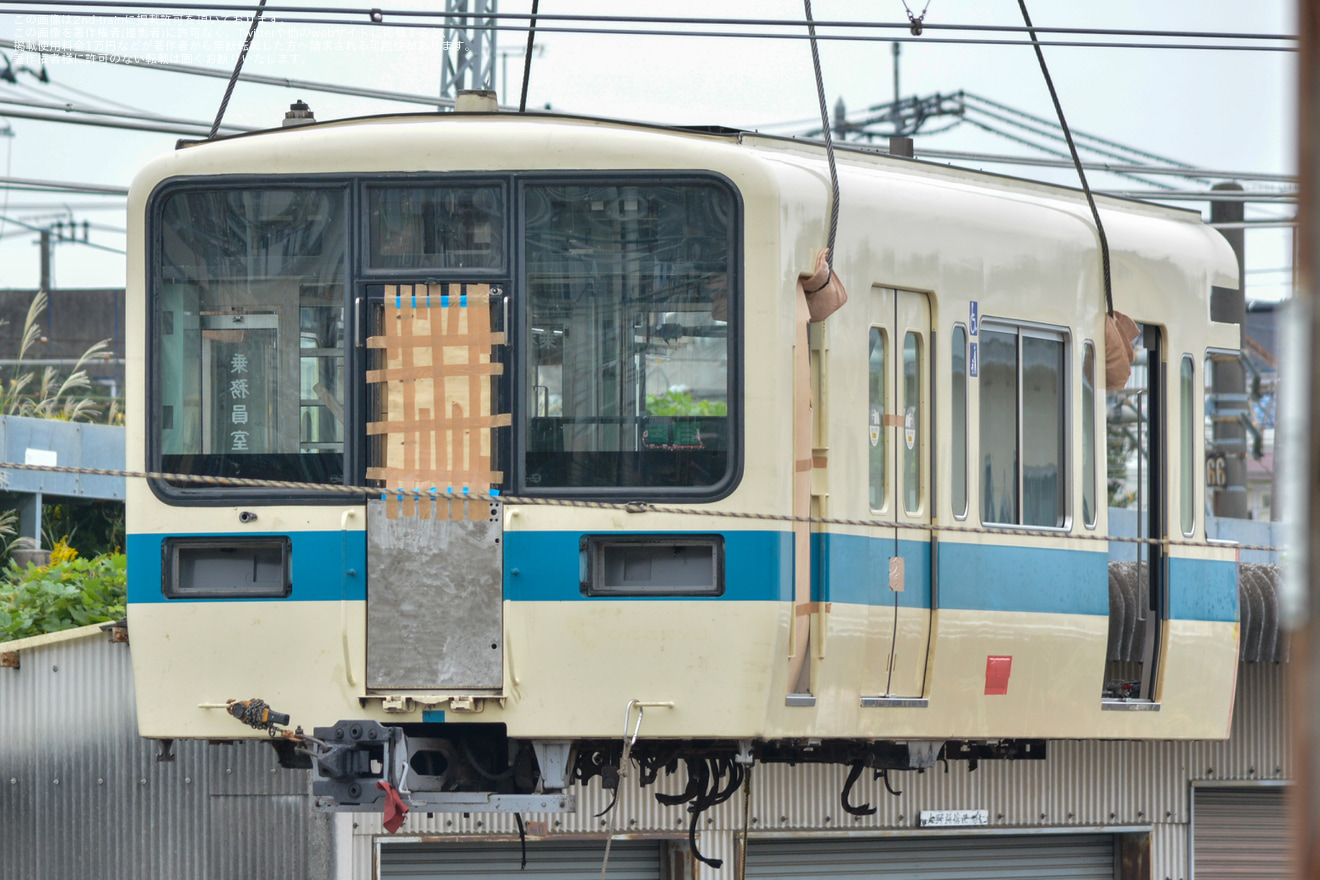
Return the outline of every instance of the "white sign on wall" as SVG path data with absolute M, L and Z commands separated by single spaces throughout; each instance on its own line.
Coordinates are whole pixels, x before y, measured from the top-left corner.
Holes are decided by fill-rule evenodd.
M 988 825 L 988 810 L 934 810 L 930 811 L 922 810 L 919 815 L 919 823 L 921 827 L 951 827 L 984 826 Z

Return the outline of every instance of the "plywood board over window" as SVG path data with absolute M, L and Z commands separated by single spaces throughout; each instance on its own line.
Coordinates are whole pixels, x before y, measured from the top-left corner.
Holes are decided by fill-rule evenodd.
M 413 516 L 447 519 L 486 519 L 489 515 L 488 504 L 463 504 L 465 494 L 486 495 L 504 476 L 492 468 L 492 428 L 511 425 L 510 413 L 493 413 L 492 377 L 502 375 L 503 365 L 492 361 L 492 346 L 504 343 L 504 333 L 492 331 L 491 296 L 489 284 L 431 284 L 385 286 L 384 294 L 383 335 L 369 337 L 367 347 L 385 351 L 384 368 L 367 370 L 367 383 L 382 384 L 374 421 L 368 422 L 367 433 L 384 437 L 365 476 L 383 483 L 388 517 Z

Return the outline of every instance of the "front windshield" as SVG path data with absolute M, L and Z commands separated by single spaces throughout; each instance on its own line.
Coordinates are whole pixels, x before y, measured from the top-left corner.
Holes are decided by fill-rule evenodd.
M 524 480 L 528 489 L 588 489 L 638 487 L 685 489 L 716 486 L 730 469 L 730 302 L 733 274 L 733 199 L 723 186 L 706 183 L 586 184 L 534 184 L 523 188 L 527 305 L 525 347 Z
M 161 270 L 155 309 L 160 395 L 155 414 L 162 467 L 166 472 L 334 483 L 343 483 L 345 395 L 344 354 L 345 195 L 341 190 L 274 188 L 176 192 L 164 201 L 160 227 Z

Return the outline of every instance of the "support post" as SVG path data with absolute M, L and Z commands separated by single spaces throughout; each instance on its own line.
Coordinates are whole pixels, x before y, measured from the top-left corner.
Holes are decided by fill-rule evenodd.
M 1215 404 L 1213 439 L 1216 451 L 1225 453 L 1226 485 L 1215 492 L 1214 511 L 1216 516 L 1243 519 L 1248 518 L 1250 511 L 1246 472 L 1247 429 L 1240 419 L 1249 415 L 1244 367 L 1240 359 L 1213 361 L 1212 388 Z M 1212 293 L 1211 314 L 1214 321 L 1238 323 L 1239 329 L 1238 348 L 1242 349 L 1245 318 L 1244 229 L 1239 227 L 1220 230 L 1236 254 L 1239 271 L 1239 286 L 1237 290 L 1215 287 Z M 1244 202 L 1211 199 L 1211 223 L 1240 223 L 1244 218 Z M 1215 184 L 1212 190 L 1239 193 L 1244 190 L 1238 183 Z
M 19 537 L 32 539 L 31 549 L 41 550 L 42 532 L 42 510 L 43 496 L 41 492 L 20 495 L 19 508 Z
M 498 12 L 498 0 L 446 0 L 446 16 L 444 24 L 440 98 L 456 99 L 458 90 L 474 90 L 491 89 L 494 85 L 496 53 L 496 20 L 492 16 Z
M 53 243 L 50 229 L 43 229 L 40 233 L 40 290 L 49 294 L 51 281 Z
M 1320 253 L 1320 204 L 1315 187 L 1320 183 L 1320 25 L 1320 2 L 1299 2 L 1298 111 L 1298 286 L 1289 322 L 1295 343 L 1289 347 L 1288 376 L 1291 426 L 1288 433 L 1298 440 L 1283 447 L 1291 465 L 1286 482 L 1287 517 L 1293 521 L 1287 584 L 1283 605 L 1291 635 L 1289 722 L 1295 784 L 1289 793 L 1294 878 L 1320 877 L 1320 674 L 1320 491 L 1316 491 L 1320 467 L 1320 408 L 1313 399 L 1315 389 L 1320 388 L 1320 358 L 1313 357 L 1320 340 L 1320 311 L 1317 307 L 1317 257 Z

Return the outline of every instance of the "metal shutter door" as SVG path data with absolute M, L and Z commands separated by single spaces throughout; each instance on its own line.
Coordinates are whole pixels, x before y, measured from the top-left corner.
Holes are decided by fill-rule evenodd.
M 963 836 L 893 837 L 769 841 L 753 840 L 747 849 L 747 878 L 795 878 L 821 880 L 837 878 L 882 878 L 888 880 L 1054 880 L 1061 878 L 1088 880 L 1113 880 L 1115 856 L 1113 836 L 1040 834 L 1029 836 Z
M 527 844 L 527 869 L 520 870 L 521 855 L 518 842 L 465 843 L 385 844 L 380 847 L 380 878 L 415 880 L 516 877 L 535 878 L 539 880 L 580 880 L 599 876 L 606 844 L 602 840 L 576 842 L 532 841 Z M 654 841 L 615 841 L 610 849 L 609 880 L 661 880 L 661 844 Z
M 1288 820 L 1285 813 L 1285 795 L 1283 787 L 1233 788 L 1201 788 L 1193 788 L 1193 875 L 1196 880 L 1219 880 L 1223 878 L 1278 878 L 1284 880 L 1289 877 Z

